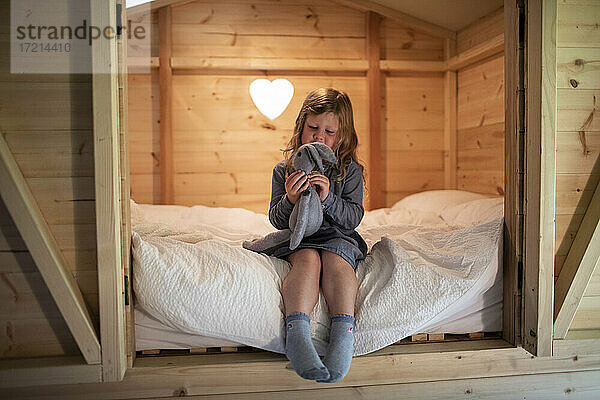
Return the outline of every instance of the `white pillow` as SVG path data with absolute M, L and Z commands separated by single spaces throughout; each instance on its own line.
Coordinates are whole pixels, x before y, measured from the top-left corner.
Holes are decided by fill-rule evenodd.
M 460 204 L 447 208 L 442 212 L 441 216 L 444 221 L 450 225 L 465 227 L 479 225 L 497 219 L 503 218 L 504 214 L 504 197 L 491 198 L 479 199 Z
M 393 209 L 404 207 L 410 209 L 436 213 L 437 215 L 441 214 L 443 210 L 463 203 L 478 199 L 485 199 L 487 196 L 477 193 L 467 191 L 455 190 L 430 190 L 409 195 L 396 203 L 392 208 Z

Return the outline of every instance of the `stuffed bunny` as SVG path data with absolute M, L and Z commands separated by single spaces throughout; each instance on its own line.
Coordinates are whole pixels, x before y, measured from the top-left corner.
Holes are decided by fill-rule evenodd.
M 309 188 L 305 190 L 295 204 L 289 219 L 289 229 L 285 229 L 271 233 L 262 238 L 244 242 L 243 247 L 247 249 L 259 252 L 268 250 L 278 246 L 289 240 L 289 246 L 290 250 L 295 250 L 305 236 L 309 236 L 317 232 L 323 221 L 323 214 L 321 202 L 319 196 L 314 187 L 309 184 Z M 323 174 L 325 172 L 322 159 L 334 165 L 337 160 L 332 150 L 326 144 L 316 142 L 307 144 L 301 146 L 294 155 L 292 164 L 295 170 L 301 170 L 307 175 L 316 168 Z

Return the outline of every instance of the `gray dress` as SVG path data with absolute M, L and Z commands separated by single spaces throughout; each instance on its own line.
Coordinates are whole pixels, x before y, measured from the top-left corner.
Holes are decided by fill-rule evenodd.
M 330 165 L 324 171 L 330 182 L 329 195 L 322 203 L 323 211 L 323 223 L 317 232 L 304 238 L 295 250 L 289 250 L 289 241 L 267 251 L 265 253 L 276 257 L 283 258 L 300 249 L 309 248 L 326 250 L 338 254 L 343 258 L 356 270 L 357 261 L 364 258 L 367 253 L 367 246 L 364 240 L 355 230 L 364 215 L 364 209 L 362 205 L 363 191 L 361 168 L 355 162 L 351 162 L 346 169 L 346 175 L 343 180 L 334 180 L 339 173 L 336 167 Z M 269 219 L 273 226 L 278 229 L 289 228 L 289 218 L 294 206 L 288 199 L 285 190 L 286 167 L 285 160 L 274 166 L 272 181 L 272 190 L 269 214 Z

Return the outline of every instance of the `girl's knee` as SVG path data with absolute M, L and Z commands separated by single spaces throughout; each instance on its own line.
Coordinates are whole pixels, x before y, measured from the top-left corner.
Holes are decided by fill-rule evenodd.
M 319 251 L 315 249 L 301 249 L 289 255 L 288 259 L 292 265 L 292 268 L 300 268 L 302 269 L 316 272 L 320 272 L 321 268 L 321 257 Z

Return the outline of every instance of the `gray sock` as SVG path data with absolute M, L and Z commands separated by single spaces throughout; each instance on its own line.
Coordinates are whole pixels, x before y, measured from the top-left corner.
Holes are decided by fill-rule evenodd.
M 310 333 L 310 318 L 307 314 L 298 312 L 291 314 L 285 317 L 286 327 L 286 343 L 285 345 L 286 355 L 291 362 L 293 368 L 302 378 L 310 380 L 325 379 L 329 379 L 329 372 L 320 359 L 313 345 Z
M 331 383 L 339 381 L 348 373 L 354 351 L 354 325 L 355 319 L 352 315 L 338 314 L 331 317 L 331 321 L 330 340 L 326 356 L 323 361 L 330 374 L 330 379 L 317 379 L 317 382 L 324 382 Z

